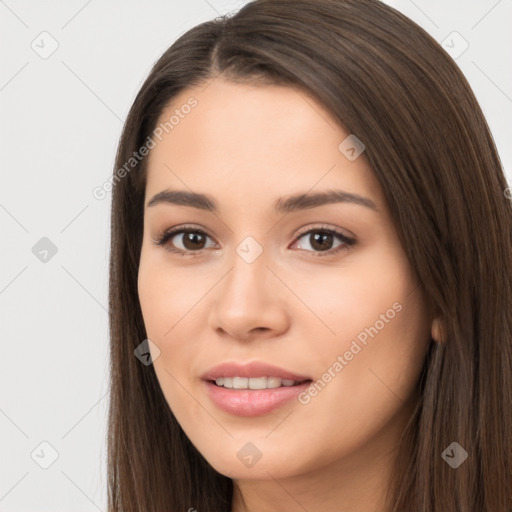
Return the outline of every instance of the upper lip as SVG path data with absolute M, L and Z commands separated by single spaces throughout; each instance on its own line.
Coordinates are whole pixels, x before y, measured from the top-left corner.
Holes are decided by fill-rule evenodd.
M 311 380 L 311 378 L 307 376 L 297 374 L 277 366 L 259 361 L 248 362 L 250 363 L 228 362 L 224 362 L 211 368 L 200 377 L 204 380 L 213 381 L 220 377 L 245 377 L 249 378 L 254 377 L 274 377 L 302 382 L 302 381 Z

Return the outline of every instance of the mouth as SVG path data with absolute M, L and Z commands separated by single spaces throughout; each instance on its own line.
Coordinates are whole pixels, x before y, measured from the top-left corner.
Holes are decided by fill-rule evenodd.
M 292 379 L 286 379 L 272 376 L 252 377 L 242 377 L 238 376 L 230 377 L 219 377 L 214 380 L 207 380 L 211 383 L 218 387 L 236 390 L 258 390 L 275 389 L 285 387 L 292 387 L 300 385 L 304 383 L 309 383 L 313 381 L 310 379 L 300 379 L 296 380 Z
M 201 376 L 203 390 L 215 407 L 231 415 L 251 417 L 267 414 L 291 402 L 311 384 L 312 380 L 309 376 L 301 375 L 287 369 L 260 361 L 243 362 L 233 361 L 227 361 L 213 367 Z
M 240 383 L 237 377 L 231 378 L 217 378 L 214 382 L 208 379 L 202 381 L 204 391 L 215 407 L 226 413 L 236 416 L 249 417 L 262 416 L 280 408 L 287 404 L 299 405 L 297 398 L 299 394 L 307 390 L 311 383 L 311 379 L 300 381 L 284 381 L 278 378 L 268 377 L 254 378 L 252 385 L 266 386 L 258 389 L 248 388 L 252 379 L 240 378 Z M 226 380 L 232 387 L 225 386 Z M 218 380 L 223 383 L 219 386 L 216 381 Z M 270 385 L 275 387 L 268 387 L 270 380 Z

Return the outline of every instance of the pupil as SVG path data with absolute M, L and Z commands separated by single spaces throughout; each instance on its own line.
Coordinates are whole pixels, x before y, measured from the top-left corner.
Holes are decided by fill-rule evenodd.
M 184 240 L 184 244 L 187 249 L 201 249 L 203 244 L 204 244 L 204 238 L 202 234 L 189 232 L 190 233 L 187 233 Z M 188 246 L 186 246 L 190 243 L 192 245 Z
M 317 249 L 320 250 L 327 250 L 331 247 L 326 247 L 332 244 L 332 236 L 334 235 L 327 233 L 316 233 L 312 235 L 313 237 L 313 243 L 311 243 L 312 247 Z M 325 244 L 326 240 L 329 243 Z

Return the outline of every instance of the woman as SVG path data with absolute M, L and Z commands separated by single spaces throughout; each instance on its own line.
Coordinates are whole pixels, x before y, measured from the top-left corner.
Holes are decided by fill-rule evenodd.
M 507 185 L 489 128 L 467 81 L 452 60 L 426 32 L 392 8 L 374 0 L 256 0 L 236 14 L 199 25 L 180 37 L 156 63 L 131 108 L 120 143 L 113 180 L 110 304 L 111 334 L 111 397 L 109 421 L 109 508 L 113 511 L 249 511 L 276 510 L 505 512 L 512 510 L 512 330 L 511 209 L 504 192 Z

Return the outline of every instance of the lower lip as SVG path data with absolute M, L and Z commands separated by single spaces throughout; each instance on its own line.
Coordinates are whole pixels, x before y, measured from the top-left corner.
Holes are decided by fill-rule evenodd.
M 239 416 L 244 416 L 249 417 L 262 415 L 270 412 L 290 401 L 297 397 L 301 392 L 307 389 L 310 385 L 312 381 L 307 381 L 294 386 L 286 386 L 275 388 L 259 390 L 243 389 L 231 389 L 218 386 L 214 383 L 209 381 L 203 381 L 207 393 L 213 402 L 223 411 Z

